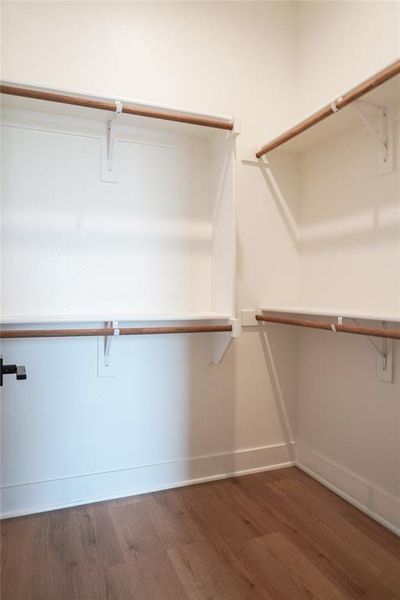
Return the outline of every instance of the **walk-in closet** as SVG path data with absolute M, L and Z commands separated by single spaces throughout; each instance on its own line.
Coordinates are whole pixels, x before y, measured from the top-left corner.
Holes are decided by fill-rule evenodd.
M 0 383 L 1 466 L 0 477 L 1 599 L 11 600 L 400 600 L 400 1 L 283 0 L 193 2 L 189 1 L 1 1 L 1 272 Z

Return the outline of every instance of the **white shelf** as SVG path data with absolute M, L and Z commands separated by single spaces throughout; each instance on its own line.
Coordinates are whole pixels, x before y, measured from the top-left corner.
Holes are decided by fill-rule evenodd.
M 107 129 L 105 124 L 110 112 L 9 96 L 4 99 L 2 133 L 8 151 L 2 157 L 7 183 L 2 193 L 4 253 L 15 258 L 3 268 L 2 323 L 7 324 L 94 322 L 116 320 L 127 322 L 219 321 L 229 319 L 234 311 L 235 239 L 234 204 L 234 158 L 235 138 L 224 130 L 208 132 L 209 128 L 123 114 L 118 116 L 112 168 L 110 173 L 107 164 Z
M 297 153 L 301 154 L 306 152 L 322 143 L 329 142 L 335 137 L 358 128 L 361 129 L 365 128 L 352 103 L 335 114 L 315 125 L 288 141 L 271 152 L 275 152 L 280 151 Z M 400 100 L 400 76 L 397 76 L 378 87 L 360 98 L 361 101 L 385 105 L 392 109 L 392 119 L 398 120 L 398 107 Z M 363 106 L 363 110 L 369 119 L 376 120 L 377 114 L 375 110 L 367 106 Z M 310 113 L 292 125 L 294 126 L 315 113 Z M 279 135 L 286 132 L 282 130 Z
M 110 315 L 98 314 L 56 315 L 52 314 L 42 315 L 19 315 L 2 317 L 0 322 L 4 325 L 21 324 L 39 324 L 62 323 L 86 323 L 116 321 L 134 323 L 156 322 L 195 321 L 226 321 L 234 317 L 228 314 L 208 312 L 203 313 L 161 314 L 150 314 L 146 315 L 130 314 L 108 314 Z
M 58 116 L 59 118 L 69 117 L 106 123 L 112 115 L 110 111 L 31 98 L 1 94 L 1 109 L 16 109 L 20 111 L 32 111 L 36 113 L 44 113 Z M 171 121 L 143 116 L 122 113 L 118 115 L 118 126 L 146 127 L 146 129 L 163 130 L 167 132 L 181 133 L 196 137 L 201 137 L 207 139 L 212 139 L 220 134 L 226 135 L 226 130 L 194 124 Z M 148 109 L 163 112 L 177 112 L 189 116 L 210 119 L 216 119 L 234 123 L 234 117 L 230 115 L 205 112 L 190 108 L 179 107 L 122 97 L 116 98 L 103 94 L 100 100 L 111 101 L 120 100 L 122 104 L 135 106 L 139 108 Z M 27 87 L 46 92 L 52 92 L 69 95 L 96 98 L 90 92 L 79 90 L 54 89 L 27 85 L 22 82 L 4 81 L 3 84 L 8 86 Z
M 295 306 L 287 307 L 261 306 L 260 311 L 267 313 L 306 315 L 319 316 L 323 317 L 327 316 L 332 317 L 338 317 L 356 319 L 391 322 L 396 323 L 400 323 L 400 311 L 387 311 L 333 308 L 311 307 L 307 307 Z

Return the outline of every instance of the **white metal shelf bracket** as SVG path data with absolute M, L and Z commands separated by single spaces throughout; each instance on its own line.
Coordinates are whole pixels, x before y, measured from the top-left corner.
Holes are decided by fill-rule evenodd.
M 107 322 L 106 327 L 113 329 L 113 334 L 105 337 L 104 344 L 104 366 L 107 367 L 109 366 L 111 347 L 112 341 L 115 336 L 119 336 L 120 330 L 118 325 L 118 321 L 113 321 L 111 322 Z
M 232 129 L 227 131 L 226 133 L 225 140 L 230 140 L 231 138 L 236 139 L 237 136 L 240 135 L 241 131 L 241 121 L 239 116 L 235 116 L 233 120 L 233 127 Z
M 234 119 L 234 125 L 232 131 L 233 135 L 236 136 L 240 135 L 241 131 L 241 120 L 239 116 L 237 114 Z
M 117 115 L 122 113 L 123 107 L 122 102 L 117 100 L 115 103 L 115 112 L 111 118 L 107 122 L 107 135 L 104 144 L 102 166 L 102 175 L 101 180 L 111 182 L 116 182 L 116 176 L 114 159 L 115 134 Z
M 119 336 L 120 332 L 118 321 L 109 321 L 105 323 L 105 327 L 113 330 L 111 335 L 97 337 L 97 371 L 98 377 L 115 377 L 114 363 L 110 360 L 113 337 Z
M 378 342 L 373 338 L 366 336 L 367 341 L 373 346 L 377 353 L 377 373 L 380 380 L 390 383 L 392 383 L 392 375 L 393 353 L 392 351 L 393 347 L 392 340 L 384 337 Z M 383 320 L 382 325 L 383 329 L 387 327 L 387 323 Z M 360 325 L 359 320 L 354 318 L 353 321 L 358 325 Z
M 122 103 L 119 101 L 115 101 L 116 107 L 115 113 L 112 118 L 108 120 L 107 135 L 107 167 L 109 171 L 112 171 L 113 165 L 114 146 L 115 138 L 115 131 L 116 119 L 118 114 L 122 113 Z
M 225 333 L 217 333 L 214 335 L 212 364 L 216 365 L 220 364 L 233 338 L 236 338 L 240 336 L 241 328 L 239 319 L 230 319 L 229 321 L 232 327 L 232 331 Z
M 378 142 L 378 170 L 380 174 L 388 173 L 392 171 L 393 167 L 393 141 L 390 118 L 390 113 L 389 108 L 385 105 L 377 104 L 361 100 L 357 100 L 354 104 L 355 109 L 358 115 L 366 127 L 368 131 Z M 379 113 L 379 126 L 378 131 L 368 118 L 366 114 L 362 111 L 361 106 L 372 108 Z

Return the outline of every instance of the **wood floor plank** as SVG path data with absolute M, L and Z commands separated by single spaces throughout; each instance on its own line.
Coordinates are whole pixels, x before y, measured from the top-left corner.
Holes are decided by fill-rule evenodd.
M 347 509 L 359 511 L 351 505 L 345 500 L 339 496 L 330 489 L 298 468 L 293 468 L 291 471 L 291 476 L 287 480 L 300 483 L 305 487 L 310 490 L 310 492 L 317 495 L 322 501 L 326 499 L 328 501 L 332 508 L 341 509 L 349 508 Z M 283 481 L 282 477 L 280 481 Z
M 138 576 L 138 569 L 129 562 L 107 568 L 101 575 L 104 579 L 104 585 L 105 593 L 102 597 L 102 600 L 148 600 L 149 596 L 149 591 L 146 586 L 140 572 Z
M 175 489 L 162 492 L 151 494 L 145 504 L 148 515 L 163 547 L 167 549 L 200 541 L 206 537 L 203 533 L 188 503 L 185 503 L 181 490 Z
M 286 469 L 218 481 L 162 492 L 7 520 L 1 522 L 1 600 L 352 600 L 400 600 L 400 539 L 296 468 Z
M 354 507 L 349 505 L 347 505 L 344 510 L 340 510 L 341 517 L 349 522 L 363 532 L 372 541 L 379 544 L 389 552 L 398 560 L 400 556 L 400 537 L 393 535 L 393 533 L 376 521 L 372 519 Z
M 288 497 L 315 515 L 321 527 L 326 528 L 335 534 L 339 529 L 341 544 L 345 547 L 350 547 L 356 551 L 357 556 L 362 557 L 371 567 L 373 571 L 378 572 L 385 573 L 386 582 L 394 594 L 400 590 L 400 571 L 398 558 L 393 557 L 391 553 L 366 535 L 347 521 L 343 519 L 339 511 L 328 502 L 316 497 L 304 484 L 292 481 L 273 482 L 272 486 L 282 491 Z
M 104 589 L 100 587 L 101 580 L 97 577 L 91 577 L 91 572 L 84 560 L 83 546 L 78 542 L 80 524 L 75 510 L 63 510 L 35 516 L 30 518 L 30 538 L 28 547 L 31 551 L 29 561 L 19 561 L 19 577 L 12 580 L 13 584 L 11 591 L 3 593 L 6 598 L 30 600 L 52 600 L 56 598 L 62 598 L 66 600 L 83 600 L 89 597 L 94 600 L 104 599 Z M 20 522 L 26 527 L 29 522 L 24 519 Z M 18 590 L 23 585 L 22 591 Z
M 319 513 L 315 514 L 309 505 L 302 503 L 301 496 L 291 497 L 287 491 L 283 492 L 277 488 L 276 483 L 268 484 L 269 488 L 276 496 L 276 501 L 280 504 L 284 503 L 291 508 L 291 520 L 297 520 L 299 524 L 309 530 L 320 546 L 325 548 L 325 554 L 342 567 L 347 573 L 364 591 L 364 597 L 374 600 L 392 600 L 395 593 L 387 578 L 383 578 L 376 564 L 367 556 L 357 552 L 352 540 L 344 536 L 340 527 L 336 528 L 329 527 Z
M 76 512 L 79 523 L 78 533 L 79 537 L 79 542 L 85 555 L 85 560 L 90 567 L 95 567 L 99 568 L 112 566 L 123 563 L 124 558 L 120 543 L 110 513 L 110 508 L 108 503 L 100 503 L 93 505 L 89 505 L 77 507 Z
M 248 526 L 251 526 L 256 535 L 259 536 L 277 531 L 280 526 L 272 516 L 270 512 L 263 509 L 246 494 L 240 484 L 240 478 L 234 478 L 219 482 L 219 484 L 215 489 L 215 491 L 221 499 L 222 499 L 232 512 L 240 516 Z
M 240 483 L 255 500 L 269 509 L 280 524 L 281 530 L 300 551 L 306 556 L 349 598 L 368 598 L 372 600 L 382 600 L 389 597 L 391 593 L 382 579 L 382 590 L 380 586 L 376 595 L 376 580 L 372 579 L 373 586 L 369 587 L 370 576 L 367 565 L 357 565 L 357 558 L 352 551 L 342 552 L 340 541 L 340 530 L 332 542 L 332 535 L 327 535 L 322 532 L 316 519 L 310 514 L 299 508 L 296 502 L 291 501 L 283 495 L 275 493 L 268 480 L 257 475 L 242 478 Z
M 301 552 L 296 548 L 284 534 L 278 533 L 274 533 L 263 537 L 259 541 L 267 550 L 270 556 L 273 556 L 284 568 L 286 575 L 292 578 L 298 586 L 305 594 L 307 598 L 324 598 L 324 600 L 345 600 L 345 596 L 321 571 Z
M 120 540 L 122 551 L 129 569 L 130 577 L 134 587 L 135 600 L 152 600 L 156 598 L 161 598 L 167 600 L 187 600 L 186 595 L 164 549 L 143 503 L 131 505 L 116 505 L 110 507 L 113 522 Z
M 267 549 L 263 544 L 262 538 L 258 538 L 251 540 L 246 540 L 238 543 L 235 550 L 239 559 L 255 581 L 257 587 L 261 587 L 267 593 L 271 595 L 274 600 L 309 600 L 303 590 L 294 580 L 291 573 L 287 575 L 285 564 L 277 560 L 268 553 Z
M 252 590 L 247 589 L 245 582 L 240 584 L 235 576 L 231 573 L 210 542 L 200 542 L 193 544 L 168 550 L 168 555 L 183 585 L 190 600 L 248 600 L 256 597 Z M 271 600 L 271 595 L 267 594 L 258 597 L 267 600 Z
M 276 533 L 240 543 L 237 549 L 238 554 L 247 569 L 256 580 L 258 585 L 271 593 L 274 599 L 281 600 L 308 600 L 312 598 L 324 598 L 324 600 L 345 600 L 346 596 L 325 577 L 321 571 L 310 561 L 281 533 Z
M 222 482 L 218 482 L 208 485 L 203 484 L 186 488 L 183 493 L 185 500 L 189 505 L 193 515 L 198 525 L 202 530 L 205 536 L 212 538 L 220 537 L 228 541 L 252 538 L 263 533 L 257 527 L 256 523 L 251 521 L 240 511 L 234 512 L 226 501 L 218 495 L 217 490 Z
M 47 518 L 42 518 L 35 520 L 34 535 L 34 554 L 32 562 L 32 587 L 31 594 L 32 600 L 50 600 L 55 597 L 74 598 L 80 598 L 79 583 L 81 576 L 80 565 L 84 568 L 82 562 L 82 547 L 76 541 L 79 537 L 79 525 L 76 511 L 64 511 L 48 513 Z
M 0 597 L 15 600 L 30 600 L 32 584 L 31 579 L 32 575 L 31 569 L 27 574 L 25 571 L 26 565 L 32 565 L 35 548 L 34 527 L 37 520 L 37 516 L 28 516 L 30 517 L 17 518 L 1 521 L 1 590 Z

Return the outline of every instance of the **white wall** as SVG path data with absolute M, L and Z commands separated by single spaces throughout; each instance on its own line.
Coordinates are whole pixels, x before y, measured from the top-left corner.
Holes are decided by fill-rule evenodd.
M 297 87 L 299 94 L 297 101 L 298 113 L 300 117 L 305 114 L 313 111 L 325 103 L 339 96 L 358 82 L 367 78 L 398 57 L 400 53 L 400 3 L 396 1 L 334 1 L 327 2 L 297 2 L 298 34 L 297 77 Z
M 363 338 L 294 332 L 282 327 L 270 327 L 267 338 L 251 328 L 232 344 L 221 366 L 209 367 L 210 337 L 124 340 L 115 350 L 116 378 L 96 379 L 96 340 L 29 342 L 7 342 L 2 352 L 9 361 L 27 363 L 31 379 L 25 385 L 8 380 L 3 392 L 3 479 L 10 487 L 5 493 L 4 512 L 15 513 L 169 485 L 188 479 L 277 464 L 291 457 L 284 445 L 291 439 L 294 420 L 297 412 L 298 456 L 304 466 L 394 525 L 398 487 L 399 391 L 399 353 L 396 347 L 395 384 L 378 383 L 375 374 L 375 354 Z M 259 146 L 298 119 L 388 63 L 399 55 L 399 4 L 387 2 L 143 3 L 15 3 L 4 3 L 3 26 L 3 79 L 133 98 L 207 111 L 241 115 L 242 127 L 238 148 Z M 236 176 L 238 260 L 237 307 L 298 303 L 301 293 L 297 245 L 290 226 L 299 222 L 300 208 L 296 200 L 296 174 L 290 161 L 279 166 L 284 178 L 278 182 L 290 204 L 289 224 L 272 189 L 258 168 L 238 163 Z
M 112 350 L 116 377 L 99 380 L 96 375 L 97 340 L 6 341 L 2 347 L 5 360 L 28 366 L 28 382 L 6 381 L 2 400 L 4 513 L 9 514 L 167 486 L 184 481 L 236 471 L 281 464 L 290 458 L 286 445 L 290 437 L 283 399 L 288 407 L 294 398 L 294 345 L 285 343 L 293 334 L 282 330 L 273 342 L 275 369 L 255 329 L 233 342 L 221 365 L 211 366 L 212 339 L 210 335 L 119 340 Z M 209 112 L 240 115 L 242 127 L 239 145 L 256 146 L 288 125 L 293 118 L 294 67 L 296 11 L 291 3 L 59 3 L 14 2 L 3 4 L 3 27 L 2 78 L 32 84 L 126 97 Z M 239 162 L 237 170 L 238 305 L 256 306 L 268 294 L 277 302 L 282 301 L 281 282 L 285 282 L 285 290 L 295 294 L 295 250 L 258 169 L 243 167 Z
M 368 309 L 395 310 L 400 308 L 400 194 L 399 127 L 398 114 L 395 129 L 395 171 L 389 175 L 376 177 L 376 145 L 362 126 L 318 147 L 304 156 L 301 166 L 301 210 L 300 227 L 303 237 L 299 258 L 299 297 L 301 305 L 351 307 Z M 400 526 L 400 344 L 394 343 L 394 379 L 392 384 L 379 381 L 376 374 L 376 352 L 363 336 L 334 336 L 320 332 L 303 331 L 298 334 L 297 454 L 300 462 L 331 485 L 399 530 Z M 299 32 L 299 56 L 298 79 L 301 96 L 301 113 L 305 114 L 335 97 L 400 56 L 400 2 L 307 2 L 298 4 Z

